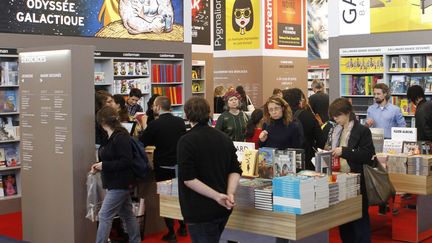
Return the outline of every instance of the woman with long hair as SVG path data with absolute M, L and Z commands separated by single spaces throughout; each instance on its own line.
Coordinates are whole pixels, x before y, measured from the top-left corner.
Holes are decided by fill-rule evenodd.
M 246 115 L 240 108 L 240 95 L 235 91 L 231 91 L 225 94 L 224 99 L 225 103 L 228 108 L 228 110 L 222 113 L 217 120 L 215 128 L 225 133 L 234 141 L 244 141 L 245 137 L 245 130 L 248 119 Z
M 114 107 L 117 111 L 119 115 L 120 122 L 126 122 L 130 121 L 129 113 L 127 108 L 126 106 L 126 102 L 123 95 L 117 94 L 113 96 L 114 103 Z
M 225 94 L 225 90 L 224 86 L 217 86 L 214 90 L 214 113 L 223 113 L 224 111 L 225 101 L 224 103 L 223 97 Z
M 237 86 L 236 89 L 237 93 L 239 93 L 241 97 L 240 103 L 241 109 L 241 110 L 245 111 L 249 111 L 248 106 L 251 105 L 253 106 L 252 102 L 250 98 L 246 93 L 243 87 L 244 86 Z M 250 110 L 251 111 L 254 109 Z
M 246 132 L 245 134 L 246 142 L 251 142 L 255 143 L 255 148 L 258 149 L 259 147 L 259 136 L 262 130 L 263 120 L 263 114 L 264 114 L 262 109 L 255 109 L 252 113 L 250 118 L 246 126 Z
M 129 237 L 129 243 L 140 243 L 140 236 L 139 227 L 135 216 L 132 210 L 132 203 L 129 190 L 129 185 L 133 178 L 132 165 L 133 154 L 132 153 L 132 147 L 129 133 L 120 123 L 117 111 L 113 107 L 105 106 L 98 111 L 97 116 L 97 121 L 107 133 L 108 137 L 108 142 L 99 148 L 99 155 L 100 161 L 92 165 L 91 170 L 92 173 L 101 172 L 102 184 L 107 191 L 99 213 L 99 223 L 97 233 L 96 243 L 103 243 L 107 242 L 109 235 L 113 219 L 118 214 L 126 226 Z
M 280 149 L 293 148 L 301 148 L 304 138 L 301 124 L 294 120 L 291 109 L 288 104 L 284 99 L 274 96 L 269 98 L 264 106 L 264 122 L 262 130 L 259 136 L 260 142 L 259 141 L 260 147 L 268 147 Z
M 360 188 L 362 196 L 362 218 L 356 220 L 340 226 L 339 229 L 341 239 L 345 243 L 351 242 L 362 243 L 367 243 L 371 242 L 370 221 L 368 211 L 368 200 L 365 185 L 365 180 L 363 172 L 363 165 L 366 164 L 372 165 L 375 151 L 370 130 L 366 127 L 362 125 L 356 120 L 351 103 L 345 98 L 337 98 L 329 107 L 329 116 L 334 119 L 337 124 L 334 128 L 331 128 L 327 142 L 327 148 L 331 149 L 334 157 L 340 157 L 340 172 L 352 172 L 360 174 Z

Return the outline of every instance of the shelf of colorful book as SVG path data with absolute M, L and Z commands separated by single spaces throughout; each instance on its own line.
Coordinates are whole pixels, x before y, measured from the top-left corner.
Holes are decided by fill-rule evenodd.
M 10 167 L 0 167 L 0 171 L 4 171 L 15 170 L 20 170 L 21 168 L 21 166 L 14 166 Z
M 357 72 L 359 73 L 353 72 L 348 72 L 346 73 L 341 73 L 341 75 L 354 75 L 359 76 L 359 75 L 363 76 L 374 75 L 383 75 L 383 72 Z
M 17 140 L 8 140 L 0 141 L 0 144 L 9 143 L 13 143 L 21 141 L 19 139 Z
M 115 80 L 116 79 L 120 78 L 118 79 L 129 78 L 139 78 L 148 77 L 151 75 L 147 74 L 145 75 L 114 75 Z
M 15 195 L 11 196 L 6 196 L 0 197 L 0 200 L 6 200 L 17 199 L 23 197 L 20 195 Z
M 343 94 L 340 96 L 345 97 L 375 97 L 372 95 L 347 95 Z
M 185 83 L 182 82 L 178 82 L 164 83 L 158 83 L 153 82 L 150 84 L 155 85 L 181 85 Z

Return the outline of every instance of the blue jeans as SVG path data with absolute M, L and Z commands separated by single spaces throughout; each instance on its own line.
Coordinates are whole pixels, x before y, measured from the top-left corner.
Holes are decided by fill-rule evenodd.
M 187 224 L 190 235 L 190 237 L 192 241 L 192 243 L 219 243 L 220 238 L 222 233 L 223 233 L 225 226 L 228 220 L 229 216 L 225 217 L 214 220 L 208 222 L 200 223 L 191 223 Z
M 113 189 L 107 191 L 106 195 L 101 208 L 99 212 L 99 223 L 97 232 L 96 243 L 106 243 L 111 229 L 113 218 L 118 214 L 122 220 L 126 224 L 126 228 L 129 236 L 129 243 L 139 243 L 141 242 L 138 222 L 132 210 L 132 203 L 130 195 L 129 190 L 125 189 Z

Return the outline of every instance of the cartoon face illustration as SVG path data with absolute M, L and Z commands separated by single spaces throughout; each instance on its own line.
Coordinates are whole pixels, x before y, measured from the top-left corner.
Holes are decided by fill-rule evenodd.
M 253 9 L 252 4 L 250 0 L 236 0 L 234 3 L 232 15 L 232 22 L 233 28 L 236 32 L 240 32 L 241 35 L 243 35 L 248 31 L 252 29 L 253 25 Z

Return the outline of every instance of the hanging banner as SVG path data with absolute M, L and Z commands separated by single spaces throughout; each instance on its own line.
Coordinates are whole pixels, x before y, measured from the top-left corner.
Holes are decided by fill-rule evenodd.
M 329 37 L 328 30 L 328 0 L 308 0 L 307 17 L 308 15 L 308 56 L 309 60 L 320 59 L 329 59 L 329 45 L 328 41 Z
M 172 41 L 184 41 L 183 14 L 183 0 L 101 0 L 97 1 L 79 0 L 50 1 L 46 0 L 2 0 L 8 2 L 2 9 L 3 13 L 8 13 L 0 15 L 0 32 L 19 33 L 50 35 L 73 36 L 137 39 Z
M 265 48 L 268 49 L 306 50 L 306 40 L 305 35 L 306 31 L 305 27 L 306 17 L 306 0 L 265 0 L 265 35 Z
M 370 34 L 370 0 L 339 0 L 338 12 L 339 22 L 339 35 Z
M 260 49 L 260 8 L 259 1 L 247 0 L 214 0 L 214 50 L 243 50 Z
M 425 0 L 395 1 L 387 1 L 371 0 L 371 33 L 396 32 L 423 30 L 432 30 L 432 1 Z
M 210 34 L 211 29 L 210 22 L 211 24 L 210 17 L 211 16 L 210 9 L 210 0 L 192 0 L 192 44 L 207 45 L 211 45 Z

